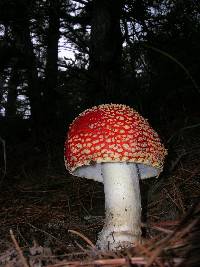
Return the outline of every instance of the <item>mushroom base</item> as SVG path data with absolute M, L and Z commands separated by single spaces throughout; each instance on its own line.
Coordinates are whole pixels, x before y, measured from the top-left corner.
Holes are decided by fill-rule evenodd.
M 141 241 L 141 232 L 140 227 L 137 227 L 137 229 L 131 231 L 131 233 L 129 229 L 126 230 L 118 228 L 118 231 L 113 231 L 113 228 L 103 228 L 103 229 L 99 234 L 97 244 L 96 242 L 97 247 L 101 249 L 102 250 L 119 250 L 133 246 L 137 243 L 140 243 Z
M 105 203 L 106 214 L 105 223 L 103 228 L 98 237 L 97 245 L 100 249 L 107 250 L 115 250 L 124 248 L 132 246 L 136 243 L 140 242 L 141 238 L 141 203 L 139 183 L 138 174 L 136 164 L 118 163 L 102 163 L 102 173 L 104 181 Z

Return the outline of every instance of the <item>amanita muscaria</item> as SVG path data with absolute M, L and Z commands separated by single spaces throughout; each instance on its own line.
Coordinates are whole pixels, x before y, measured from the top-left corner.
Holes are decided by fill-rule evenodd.
M 114 250 L 131 246 L 141 241 L 141 199 L 140 194 L 139 179 L 159 176 L 163 168 L 164 157 L 167 153 L 159 138 L 157 133 L 152 129 L 147 120 L 140 115 L 133 109 L 127 106 L 119 104 L 105 104 L 87 110 L 82 113 L 74 120 L 70 126 L 65 144 L 65 165 L 69 172 L 73 175 L 87 178 L 104 183 L 105 201 L 105 210 L 106 210 L 104 226 L 98 237 L 97 246 L 101 249 L 105 250 L 109 249 Z

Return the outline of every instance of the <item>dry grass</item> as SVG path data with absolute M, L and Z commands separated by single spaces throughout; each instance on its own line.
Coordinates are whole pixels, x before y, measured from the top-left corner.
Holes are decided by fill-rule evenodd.
M 103 186 L 95 182 L 71 177 L 64 174 L 38 175 L 33 172 L 26 173 L 24 169 L 16 176 L 10 176 L 9 180 L 4 176 L 4 186 L 1 190 L 0 199 L 0 219 L 1 223 L 0 232 L 0 266 L 15 267 L 39 267 L 46 266 L 50 267 L 83 266 L 128 266 L 191 267 L 200 266 L 200 204 L 200 167 L 199 163 L 200 155 L 199 140 L 194 139 L 193 143 L 187 144 L 180 149 L 185 151 L 180 155 L 178 147 L 176 156 L 159 180 L 149 180 L 142 183 L 141 188 L 143 195 L 143 228 L 144 236 L 143 243 L 124 251 L 112 252 L 103 252 L 96 249 L 94 245 L 98 234 L 103 225 L 104 207 Z
M 7 266 L 13 267 L 11 266 L 35 267 L 41 266 L 56 267 L 79 266 L 157 266 L 161 267 L 168 266 L 198 266 L 199 260 L 198 250 L 191 258 L 191 252 L 193 252 L 200 249 L 199 243 L 193 241 L 199 241 L 196 235 L 200 235 L 198 227 L 200 222 L 200 205 L 197 205 L 187 213 L 187 214 L 177 225 L 172 227 L 173 223 L 162 223 L 162 228 L 156 229 L 165 235 L 161 238 L 160 234 L 155 235 L 154 238 L 148 239 L 142 244 L 138 244 L 137 246 L 124 251 L 115 252 L 104 252 L 97 250 L 91 242 L 82 234 L 78 235 L 86 242 L 84 247 L 77 243 L 80 251 L 75 250 L 70 253 L 66 253 L 62 255 L 55 255 L 50 248 L 42 247 L 35 243 L 31 248 L 20 248 L 15 236 L 11 230 L 11 238 L 14 245 L 12 249 L 6 251 L 0 258 L 2 264 L 7 261 Z M 166 229 L 168 233 L 166 235 Z

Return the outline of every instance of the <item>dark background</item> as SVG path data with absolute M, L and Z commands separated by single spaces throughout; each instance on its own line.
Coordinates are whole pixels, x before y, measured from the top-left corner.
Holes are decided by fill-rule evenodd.
M 198 0 L 177 1 L 155 1 L 145 0 L 141 1 L 97 0 L 89 1 L 83 0 L 75 1 L 61 0 L 57 1 L 51 0 L 44 1 L 30 0 L 7 1 L 1 0 L 0 5 L 0 135 L 1 139 L 0 168 L 0 174 L 2 178 L 2 185 L 13 181 L 13 177 L 24 173 L 35 172 L 43 175 L 55 172 L 66 174 L 63 161 L 63 146 L 69 124 L 80 112 L 95 105 L 106 103 L 120 103 L 129 105 L 134 108 L 145 117 L 159 134 L 169 152 L 165 170 L 169 171 L 175 168 L 180 161 L 199 151 L 200 115 L 200 77 L 199 73 L 200 59 L 200 4 Z M 57 53 L 66 50 L 74 54 L 74 58 L 67 58 L 67 54 Z
M 143 212 L 143 221 L 175 220 L 184 214 L 195 202 L 199 202 L 200 143 L 200 0 L 128 0 L 124 1 L 116 0 L 0 0 L 0 191 L 0 218 L 1 222 L 0 235 L 0 247 L 6 249 L 9 229 L 14 229 L 20 244 L 30 245 L 33 237 L 47 245 L 60 246 L 62 240 L 72 242 L 67 233 L 67 228 L 80 229 L 95 241 L 97 232 L 102 228 L 102 222 L 88 228 L 87 222 L 82 219 L 91 214 L 104 216 L 104 204 L 103 185 L 90 181 L 71 177 L 64 168 L 63 147 L 69 125 L 78 114 L 86 109 L 98 104 L 111 103 L 127 104 L 134 108 L 143 116 L 148 119 L 153 128 L 158 132 L 168 152 L 164 170 L 159 180 L 149 180 L 141 184 Z M 66 50 L 74 54 L 74 59 L 57 52 Z
M 69 124 L 77 114 L 89 107 L 104 103 L 120 103 L 127 104 L 133 107 L 149 120 L 152 125 L 160 134 L 165 143 L 173 136 L 166 145 L 169 149 L 182 129 L 186 127 L 199 128 L 200 98 L 200 77 L 199 73 L 200 59 L 200 4 L 198 0 L 177 1 L 160 1 L 140 0 L 130 1 L 109 0 L 79 1 L 55 0 L 44 1 L 28 0 L 8 1 L 1 0 L 0 5 L 0 136 L 6 142 L 7 154 L 7 171 L 19 170 L 22 164 L 28 169 L 38 167 L 43 170 L 48 166 L 44 161 L 47 154 L 54 159 L 49 164 L 54 164 L 60 160 L 64 138 Z M 74 59 L 69 59 L 65 56 L 58 57 L 58 51 L 67 49 L 74 53 Z
M 69 124 L 80 112 L 95 105 L 106 103 L 120 103 L 129 105 L 134 108 L 146 118 L 160 135 L 169 153 L 166 163 L 165 171 L 169 173 L 177 167 L 183 159 L 189 162 L 190 156 L 196 157 L 200 144 L 199 132 L 200 126 L 200 77 L 199 73 L 200 59 L 200 4 L 198 0 L 177 1 L 161 1 L 139 0 L 132 1 L 106 0 L 46 1 L 29 0 L 8 1 L 1 0 L 0 5 L 0 127 L 1 147 L 0 164 L 1 186 L 14 183 L 16 175 L 22 180 L 29 173 L 36 173 L 40 176 L 53 173 L 66 174 L 63 161 L 63 146 Z M 57 52 L 66 50 L 74 53 L 74 58 L 70 59 Z

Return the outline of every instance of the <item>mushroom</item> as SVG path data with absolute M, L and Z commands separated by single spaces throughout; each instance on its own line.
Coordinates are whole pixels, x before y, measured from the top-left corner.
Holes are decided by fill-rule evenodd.
M 105 202 L 105 221 L 103 229 L 98 236 L 97 247 L 103 250 L 116 250 L 127 247 L 132 246 L 141 241 L 141 200 L 139 183 L 139 179 L 159 176 L 163 168 L 164 157 L 167 153 L 159 138 L 157 133 L 152 129 L 147 120 L 140 115 L 133 109 L 125 105 L 119 104 L 104 104 L 87 110 L 82 113 L 74 120 L 70 126 L 65 145 L 65 166 L 72 175 L 95 180 L 104 184 Z

